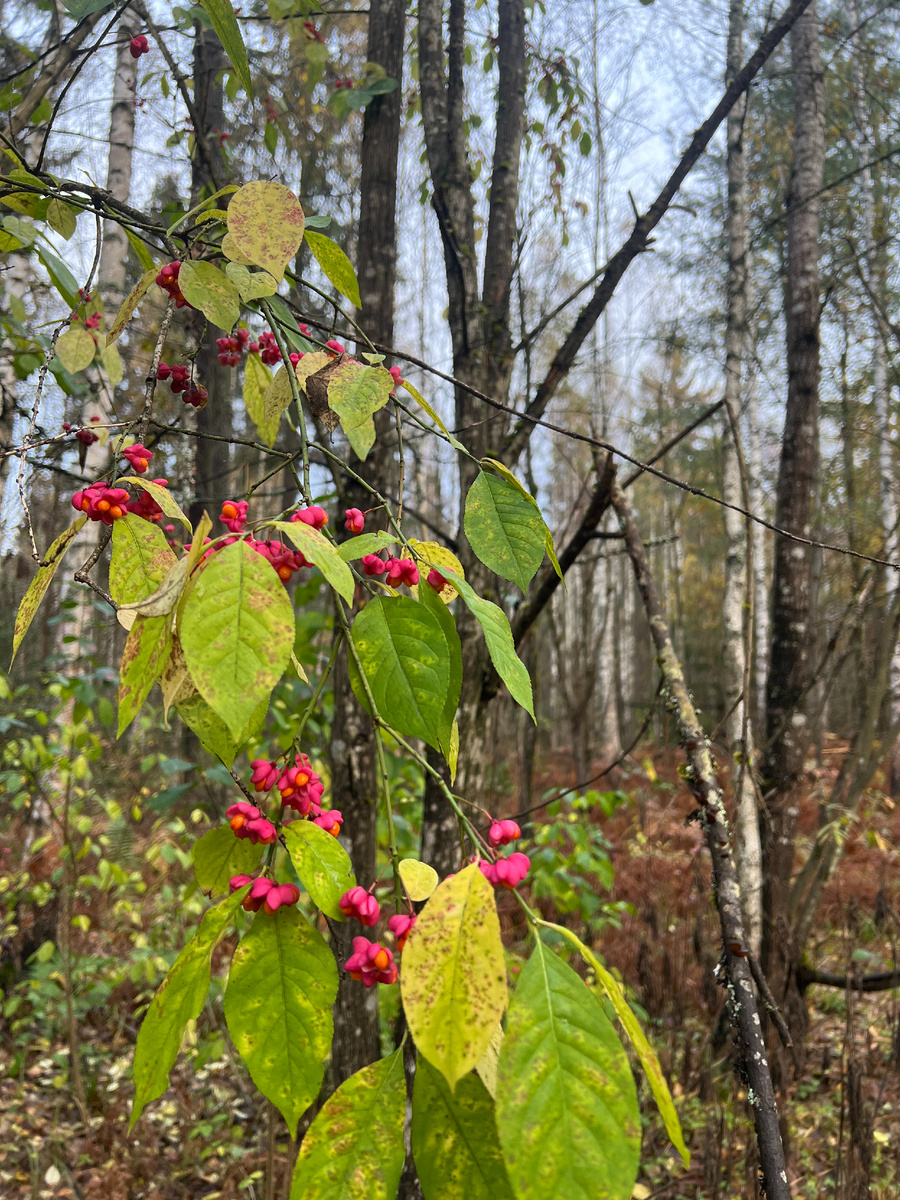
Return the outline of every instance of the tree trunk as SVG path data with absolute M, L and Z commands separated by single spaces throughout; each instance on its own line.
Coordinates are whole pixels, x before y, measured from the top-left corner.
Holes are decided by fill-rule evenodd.
M 872 395 L 877 431 L 879 501 L 884 544 L 882 557 L 893 560 L 896 556 L 898 543 L 898 509 L 895 497 L 894 434 L 891 424 L 886 348 L 887 331 L 879 304 L 870 297 L 869 301 L 871 349 Z M 879 302 L 883 301 L 885 290 L 883 271 L 878 262 L 876 224 L 877 217 L 873 174 L 870 166 L 865 165 L 860 173 L 863 260 L 861 264 L 869 291 Z M 853 69 L 857 151 L 860 164 L 866 164 L 874 157 L 874 141 L 866 100 L 866 83 L 862 42 L 863 34 L 860 29 L 853 42 Z M 892 665 L 889 725 L 900 720 L 900 649 L 895 649 Z M 900 789 L 900 742 L 891 747 L 890 788 L 894 795 Z M 898 585 L 897 572 L 886 571 L 886 604 L 888 608 Z M 849 13 L 851 28 L 858 29 L 860 24 L 857 0 L 850 0 Z
M 816 476 L 818 403 L 820 375 L 818 233 L 818 193 L 822 185 L 824 156 L 824 99 L 816 2 L 797 20 L 791 35 L 791 56 L 795 96 L 792 172 L 787 200 L 787 258 L 786 309 L 788 392 L 776 502 L 775 525 L 797 535 L 809 538 Z M 787 912 L 805 756 L 810 738 L 804 700 L 810 679 L 810 549 L 786 537 L 776 535 L 773 580 L 773 603 L 767 714 L 769 741 L 763 772 L 767 794 L 763 824 L 763 849 L 765 865 L 763 963 L 777 1001 L 783 1004 L 792 981 L 791 949 L 781 927 Z
M 393 344 L 396 251 L 396 212 L 405 20 L 404 0 L 372 0 L 369 6 L 367 59 L 380 64 L 399 83 L 395 91 L 378 97 L 365 109 L 361 157 L 360 208 L 357 258 L 362 306 L 360 320 L 369 337 L 379 345 Z M 347 651 L 343 646 L 334 669 L 334 707 L 330 748 L 333 806 L 343 813 L 350 836 L 350 854 L 355 876 L 366 887 L 376 876 L 377 789 L 373 724 L 356 701 L 347 675 Z M 332 1050 L 332 1085 L 336 1086 L 380 1055 L 378 1009 L 374 989 L 365 989 L 342 973 L 335 1010 L 335 1035 Z M 395 459 L 390 406 L 376 414 L 376 443 L 365 464 L 354 464 L 354 469 L 382 494 L 397 490 L 392 476 Z M 372 506 L 370 493 L 354 480 L 340 481 L 344 503 L 364 511 Z M 338 952 L 350 955 L 353 930 L 342 924 L 337 935 L 343 943 Z
M 753 738 L 749 715 L 749 675 L 747 671 L 748 627 L 748 552 L 750 541 L 747 520 L 731 508 L 723 509 L 727 543 L 723 603 L 723 682 L 727 740 L 731 757 L 734 794 L 737 861 L 746 931 L 753 954 L 759 955 L 762 923 L 761 898 L 761 852 L 758 815 L 753 777 Z M 730 111 L 726 124 L 728 195 L 726 218 L 727 255 L 727 320 L 725 340 L 725 422 L 723 432 L 723 498 L 728 504 L 745 507 L 750 500 L 743 471 L 739 434 L 743 395 L 742 380 L 747 341 L 746 163 L 743 146 L 744 126 L 747 115 L 747 96 Z M 731 0 L 726 61 L 726 83 L 731 80 L 741 65 L 745 22 L 744 0 Z
M 231 498 L 234 485 L 231 473 L 230 443 L 202 436 L 206 434 L 228 437 L 233 430 L 232 377 L 230 369 L 219 365 L 215 338 L 229 332 L 219 330 L 198 313 L 195 322 L 197 332 L 203 331 L 195 361 L 195 380 L 208 390 L 208 405 L 196 411 L 197 437 L 195 450 L 193 498 L 188 515 L 195 528 L 206 509 L 214 521 L 224 501 Z M 197 204 L 204 193 L 213 191 L 212 163 L 224 179 L 224 163 L 219 140 L 214 134 L 224 129 L 224 101 L 222 77 L 227 62 L 217 33 L 198 24 L 195 28 L 193 64 L 194 100 L 198 126 L 194 131 L 195 144 L 191 176 L 191 204 Z M 209 153 L 203 154 L 199 148 L 201 141 Z

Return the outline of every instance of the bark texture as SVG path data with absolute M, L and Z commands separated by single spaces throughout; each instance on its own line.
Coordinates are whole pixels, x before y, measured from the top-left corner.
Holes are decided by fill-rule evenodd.
M 790 1200 L 777 1108 L 748 956 L 739 885 L 731 848 L 726 814 L 713 760 L 670 635 L 663 608 L 647 560 L 641 536 L 623 491 L 614 483 L 611 496 L 645 608 L 670 707 L 677 720 L 687 760 L 686 779 L 700 806 L 696 816 L 703 830 L 711 858 L 723 945 L 721 961 L 726 973 L 732 1019 L 739 1034 L 744 1069 L 755 1099 L 752 1106 L 766 1197 L 770 1200 Z
M 749 718 L 749 678 L 747 653 L 753 625 L 747 620 L 752 609 L 752 591 L 748 592 L 748 560 L 753 551 L 749 523 L 737 512 L 726 507 L 723 511 L 727 543 L 723 601 L 723 678 L 727 741 L 732 760 L 738 869 L 749 945 L 756 956 L 760 951 L 762 920 L 761 842 L 753 773 L 753 733 Z M 750 499 L 740 440 L 744 367 L 748 339 L 747 310 L 746 161 L 744 151 L 744 129 L 748 109 L 746 93 L 729 114 L 726 125 L 728 195 L 726 217 L 727 269 L 727 319 L 725 339 L 725 415 L 723 433 L 723 499 L 729 504 L 749 508 Z M 726 61 L 726 82 L 730 81 L 741 67 L 745 21 L 745 0 L 731 0 Z
M 367 59 L 380 64 L 399 83 L 395 91 L 378 97 L 366 108 L 363 125 L 357 262 L 362 306 L 360 318 L 369 336 L 378 344 L 391 345 L 393 340 L 396 261 L 396 215 L 405 19 L 404 0 L 372 0 L 369 6 Z M 343 646 L 334 667 L 334 706 L 330 751 L 333 806 L 343 812 L 350 838 L 349 850 L 355 876 L 366 887 L 375 876 L 378 795 L 373 724 L 354 698 L 347 671 L 347 648 Z M 333 1087 L 380 1056 L 377 989 L 365 989 L 342 973 L 336 1005 L 331 1072 Z M 382 494 L 396 492 L 394 441 L 390 406 L 376 414 L 376 443 L 364 464 L 354 462 L 354 469 Z M 349 478 L 337 480 L 343 505 L 365 511 L 372 506 L 371 494 L 359 483 Z M 338 957 L 349 957 L 354 929 L 341 924 L 336 933 Z
M 816 481 L 820 362 L 820 299 L 818 253 L 818 193 L 822 186 L 824 159 L 824 95 L 816 2 L 812 3 L 796 24 L 791 34 L 791 62 L 794 84 L 793 162 L 787 201 L 787 256 L 786 311 L 788 391 L 777 492 L 775 524 L 782 529 L 809 538 Z M 775 536 L 770 662 L 767 697 L 768 744 L 763 773 L 766 796 L 762 833 L 765 870 L 763 947 L 762 961 L 777 1001 L 788 1006 L 793 1032 L 801 1033 L 803 1005 L 787 1001 L 793 989 L 793 950 L 783 928 L 789 898 L 804 760 L 810 737 L 806 706 L 811 670 L 811 558 L 809 548 L 782 536 Z

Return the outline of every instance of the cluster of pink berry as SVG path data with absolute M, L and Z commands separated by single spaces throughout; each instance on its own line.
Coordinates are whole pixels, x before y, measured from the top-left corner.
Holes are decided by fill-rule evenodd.
M 353 941 L 353 954 L 344 965 L 344 969 L 356 980 L 362 981 L 365 987 L 371 987 L 378 983 L 393 984 L 397 978 L 397 968 L 391 951 L 378 942 L 373 942 L 364 937 L 356 937 Z M 374 895 L 359 885 L 345 892 L 339 901 L 339 908 L 347 920 L 354 916 L 364 927 L 374 927 L 380 919 L 380 907 Z M 388 927 L 395 938 L 398 952 L 402 952 L 410 933 L 416 922 L 415 915 L 398 914 L 389 918 Z
M 247 347 L 250 340 L 249 332 L 243 328 L 237 328 L 233 335 L 216 338 L 219 363 L 224 366 L 235 367 L 240 363 L 242 353 Z
M 253 844 L 271 844 L 277 840 L 277 832 L 274 824 L 263 816 L 259 808 L 246 801 L 240 801 L 230 805 L 225 814 L 230 820 L 231 829 L 239 839 L 247 839 Z
M 251 782 L 256 792 L 270 791 L 275 786 L 279 792 L 282 807 L 291 809 L 337 837 L 343 822 L 343 817 L 339 810 L 323 810 L 320 802 L 325 788 L 319 776 L 312 768 L 307 755 L 296 754 L 293 766 L 281 766 L 275 762 L 263 759 L 254 760 L 251 764 L 252 771 Z
M 177 308 L 192 307 L 182 294 L 178 281 L 182 262 L 176 260 L 163 267 L 156 277 L 155 282 L 175 300 Z
M 140 58 L 143 54 L 149 53 L 150 48 L 146 35 L 137 35 L 130 40 L 129 49 L 132 58 L 136 60 Z
M 253 885 L 241 905 L 246 911 L 255 912 L 264 907 L 266 913 L 271 914 L 281 907 L 295 905 L 299 899 L 299 889 L 292 883 L 277 884 L 266 877 L 259 877 L 254 880 L 251 876 L 243 874 L 230 877 L 229 887 L 232 894 L 249 884 Z
M 493 864 L 484 860 L 479 861 L 479 868 L 487 880 L 495 887 L 514 888 L 525 879 L 530 868 L 530 860 L 524 853 L 515 852 L 505 858 L 498 858 Z M 511 843 L 521 836 L 521 829 L 514 820 L 505 819 L 493 821 L 489 831 L 489 841 L 494 848 Z
M 153 455 L 151 451 L 140 443 L 136 443 L 122 450 L 123 457 L 127 458 L 130 464 L 135 471 L 140 474 L 144 474 L 147 470 Z
M 126 489 L 110 487 L 102 481 L 97 481 L 82 491 L 76 492 L 71 501 L 73 508 L 86 514 L 89 520 L 101 521 L 110 527 L 115 521 L 124 517 L 128 509 L 128 503 L 131 499 L 130 494 Z
M 257 348 L 254 350 L 251 346 L 251 352 L 259 353 L 261 361 L 267 365 L 274 365 L 280 361 L 281 355 L 274 334 L 270 331 L 264 331 L 259 337 L 258 342 L 253 344 Z
M 361 561 L 364 572 L 369 576 L 386 575 L 385 582 L 394 588 L 406 584 L 411 587 L 417 585 L 419 581 L 419 572 L 413 560 L 389 557 L 386 561 L 376 554 L 371 554 L 363 557 Z
M 157 373 L 157 379 L 163 383 L 171 378 L 170 388 L 173 394 L 181 394 L 183 402 L 198 408 L 204 407 L 208 400 L 208 393 L 206 389 L 192 382 L 190 376 L 190 370 L 187 366 L 179 365 L 170 366 L 162 361 L 158 364 Z

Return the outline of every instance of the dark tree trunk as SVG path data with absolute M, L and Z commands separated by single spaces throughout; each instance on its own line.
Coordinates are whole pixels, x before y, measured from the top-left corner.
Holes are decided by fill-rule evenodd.
M 368 336 L 379 345 L 392 345 L 396 262 L 396 208 L 405 18 L 404 0 L 372 0 L 369 9 L 367 60 L 379 63 L 398 84 L 396 91 L 377 97 L 365 110 L 361 159 L 360 210 L 357 259 L 361 301 L 361 323 Z M 356 879 L 366 888 L 376 875 L 377 786 L 373 726 L 354 697 L 347 674 L 347 651 L 343 646 L 335 666 L 331 755 L 333 805 L 343 813 L 350 838 L 350 854 Z M 335 1010 L 335 1034 L 332 1052 L 332 1083 L 334 1087 L 379 1056 L 378 1008 L 375 993 L 342 975 Z M 390 406 L 376 414 L 377 440 L 365 464 L 353 463 L 354 470 L 382 494 L 394 491 L 395 445 Z M 365 511 L 372 506 L 371 494 L 355 479 L 338 480 L 343 505 Z M 348 956 L 355 929 L 340 925 L 336 949 L 339 958 Z
M 224 177 L 224 166 L 219 139 L 214 135 L 224 127 L 224 104 L 222 76 L 226 61 L 222 45 L 214 31 L 197 25 L 194 46 L 194 103 L 199 127 L 194 130 L 195 150 L 192 162 L 191 204 L 199 203 L 204 191 L 214 191 L 213 166 L 220 177 Z M 194 325 L 201 342 L 195 361 L 195 381 L 207 389 L 209 396 L 208 404 L 197 412 L 197 433 L 228 437 L 233 428 L 232 391 L 232 372 L 218 363 L 215 338 L 230 331 L 220 331 L 197 312 Z M 231 456 L 229 443 L 199 436 L 196 442 L 193 498 L 188 515 L 195 528 L 205 509 L 215 521 L 224 500 L 232 498 Z M 207 150 L 206 154 L 199 152 L 201 139 Z
M 818 232 L 818 192 L 822 185 L 824 158 L 824 99 L 816 3 L 812 3 L 798 20 L 791 34 L 791 55 L 795 94 L 793 165 L 787 201 L 787 256 L 786 305 L 788 393 L 777 494 L 775 524 L 797 535 L 809 538 L 816 480 L 819 383 L 820 378 Z M 795 1042 L 802 1043 L 802 1003 L 793 982 L 793 957 L 785 930 L 805 755 L 811 738 L 803 702 L 811 671 L 811 557 L 807 546 L 776 535 L 773 581 L 772 629 L 767 698 L 769 744 L 763 770 L 766 798 L 762 824 L 764 875 L 763 965 L 771 980 L 776 999 L 795 1015 Z

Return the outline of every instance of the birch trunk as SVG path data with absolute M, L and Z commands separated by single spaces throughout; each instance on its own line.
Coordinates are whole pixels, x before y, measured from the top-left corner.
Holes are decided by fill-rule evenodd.
M 747 522 L 738 512 L 725 508 L 724 515 L 727 544 L 723 602 L 723 681 L 727 739 L 731 758 L 734 792 L 737 863 L 746 931 L 753 954 L 759 955 L 762 925 L 762 863 L 756 795 L 753 778 L 753 739 L 749 713 L 747 658 L 748 608 L 748 556 L 749 542 Z M 738 442 L 743 395 L 742 380 L 747 340 L 746 164 L 743 146 L 744 125 L 747 115 L 747 95 L 728 115 L 726 128 L 728 197 L 726 213 L 727 263 L 727 320 L 725 340 L 725 426 L 723 432 L 723 497 L 727 503 L 743 507 L 748 500 L 741 468 L 741 450 Z M 731 0 L 726 60 L 726 85 L 741 65 L 745 22 L 744 0 Z

